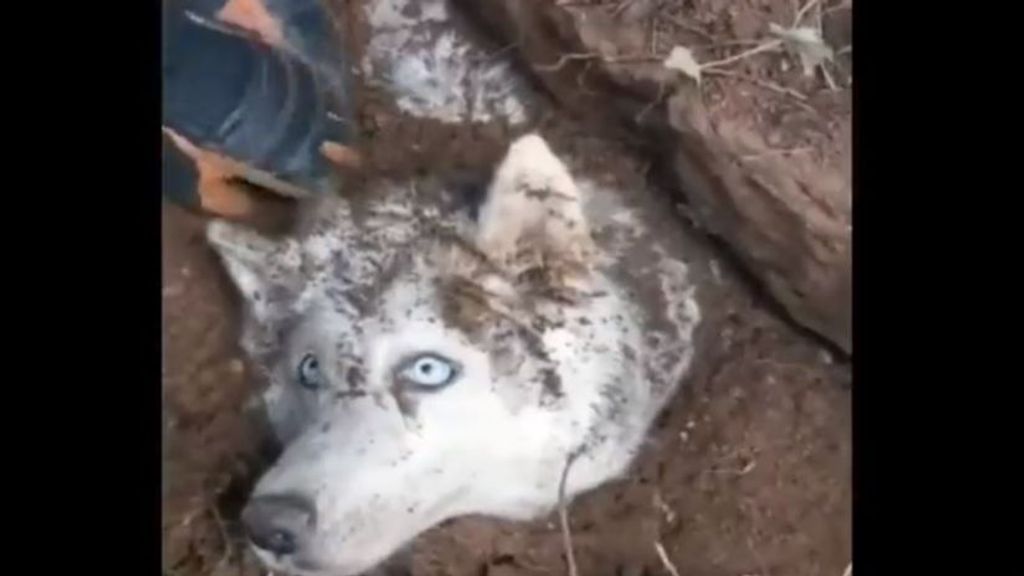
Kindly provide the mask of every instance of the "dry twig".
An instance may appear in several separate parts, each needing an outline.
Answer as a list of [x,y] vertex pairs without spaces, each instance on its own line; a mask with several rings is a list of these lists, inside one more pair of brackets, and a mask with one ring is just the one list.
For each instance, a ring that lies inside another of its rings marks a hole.
[[835,92],[839,90],[839,88],[832,75],[828,70],[826,66],[821,66],[822,73],[831,91]]
[[479,56],[474,59],[474,62],[487,62],[495,59],[514,49],[519,47],[519,42],[513,42],[491,52]]
[[611,15],[613,17],[617,17],[636,0],[623,0],[612,10]]
[[789,27],[794,28],[798,26],[803,18],[807,13],[809,11],[817,5],[819,4],[820,0],[809,0],[805,5],[798,10],[791,26]]
[[692,49],[709,50],[713,50],[741,46],[756,46],[761,44],[761,41],[752,39],[734,39],[732,40],[724,40],[709,44],[696,45],[692,46]]
[[582,452],[582,448],[574,451],[567,457],[565,466],[563,470],[559,486],[559,517],[569,576],[578,576],[578,573],[573,550],[571,531],[569,525],[567,503],[565,499],[565,489],[570,468],[576,459]]
[[680,574],[675,566],[669,558],[663,546],[660,542],[657,541],[653,543],[658,556],[666,570],[673,576],[680,576]]
[[852,4],[851,6],[850,0],[842,0],[842,1],[833,6],[823,9],[822,14],[825,15],[841,10],[845,10],[852,9]]
[[719,69],[702,69],[702,72],[707,75],[716,75],[739,79],[755,85],[795,99],[797,105],[810,112],[815,113],[814,108],[805,103],[809,98],[802,93],[794,89],[788,88],[766,80],[743,74]]
[[658,14],[657,17],[663,19],[676,26],[684,30],[698,35],[711,42],[717,42],[718,40],[714,36],[698,27],[684,21],[678,17],[671,14],[663,13],[665,14]]
[[634,123],[639,124],[641,123],[645,115],[660,102],[661,102],[665,95],[666,82],[662,79],[659,83],[659,87],[658,92],[654,99],[638,112],[634,118]]
[[589,52],[587,53],[570,53],[561,55],[557,61],[553,64],[533,64],[533,68],[537,71],[546,72],[558,71],[571,61],[599,59],[606,63],[623,63],[634,62],[657,61],[658,57],[647,54],[621,56],[617,57],[609,56],[604,56],[595,52]]
[[810,146],[802,146],[783,149],[772,149],[760,153],[741,155],[740,158],[747,161],[759,159],[766,156],[778,154],[781,155],[791,155],[799,153],[808,153],[814,151],[814,148]]
[[740,53],[723,59],[702,64],[701,68],[706,71],[708,68],[721,67],[766,51],[774,50],[782,46],[782,40],[772,40]]
[[551,72],[559,70],[565,66],[569,62],[575,60],[586,60],[600,57],[600,55],[596,53],[569,53],[560,56],[556,63],[548,65],[534,64],[534,69],[538,71]]
[[223,519],[215,504],[210,506],[211,514],[218,528],[220,537],[224,548],[222,556],[218,562],[214,566],[214,570],[229,561],[232,553],[233,543],[229,535]]
[[589,96],[600,96],[599,92],[590,89],[586,84],[586,79],[585,77],[589,72],[594,61],[587,61],[577,77],[576,82],[582,93],[583,93]]
[[766,566],[763,558],[758,552],[754,546],[753,541],[749,536],[746,542],[749,549],[755,558],[758,564],[759,568],[759,572],[760,576],[767,576]]

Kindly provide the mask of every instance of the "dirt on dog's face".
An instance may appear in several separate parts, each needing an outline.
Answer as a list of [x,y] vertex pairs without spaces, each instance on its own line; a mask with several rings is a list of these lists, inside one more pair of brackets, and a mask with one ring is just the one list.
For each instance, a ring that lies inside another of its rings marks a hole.
[[248,304],[242,345],[271,383],[265,395],[268,414],[286,451],[257,484],[242,518],[257,553],[273,569],[302,574],[349,575],[370,569],[429,527],[454,516],[476,513],[523,520],[550,510],[558,502],[558,484],[568,455],[585,450],[566,488],[569,494],[588,489],[620,473],[630,460],[652,412],[640,312],[621,287],[605,275],[583,211],[579,191],[565,167],[538,136],[527,136],[514,143],[495,175],[475,222],[441,212],[393,187],[369,208],[356,210],[342,201],[326,204],[303,233],[277,242],[220,222],[212,224],[208,235]]

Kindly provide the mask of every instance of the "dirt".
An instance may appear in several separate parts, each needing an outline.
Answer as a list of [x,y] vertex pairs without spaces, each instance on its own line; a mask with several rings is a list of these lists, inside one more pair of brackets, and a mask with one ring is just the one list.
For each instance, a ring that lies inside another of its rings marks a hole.
[[[761,289],[766,290],[794,321],[852,355],[852,227],[850,70],[852,46],[834,45],[838,57],[804,73],[795,47],[813,46],[818,33],[837,44],[848,30],[852,5],[807,0],[798,11],[795,2],[765,1],[730,4],[648,0],[552,3],[541,0],[453,0],[492,36],[514,45],[517,57],[535,80],[559,102],[562,112],[587,122],[589,128],[616,139],[631,138],[633,147],[645,150],[666,191],[686,200],[694,221],[725,244]],[[701,81],[667,66],[669,54],[678,62],[679,48],[690,50],[701,64]],[[758,34],[747,40],[734,37],[737,20],[741,32]]]
[[[739,61],[727,70],[736,76],[708,76],[706,97],[710,113],[715,116],[740,120],[760,133],[776,153],[784,156],[805,155],[820,163],[832,162],[849,163],[852,108],[850,87],[852,83],[852,50],[839,55],[827,69],[838,90],[831,90],[822,72],[806,78],[797,59],[780,57],[776,54],[766,54]],[[704,47],[694,49],[699,61],[706,62],[725,58],[773,37],[769,32],[769,23],[789,25],[795,17],[795,3],[784,0],[748,0],[744,2],[695,2],[696,6],[669,11],[670,19],[657,20],[655,39],[659,52],[667,52],[674,43]],[[842,7],[846,2],[823,2],[822,19],[823,37],[829,45],[841,48],[851,45],[851,9]],[[692,23],[692,27],[705,31],[705,37],[675,24],[680,21]],[[806,25],[815,21],[813,9],[801,22]],[[737,48],[730,43],[746,40],[747,45]]]
[[[581,575],[642,575],[725,576],[842,575],[851,560],[851,425],[849,368],[780,317],[776,311],[680,213],[677,224],[685,229],[704,317],[693,371],[658,421],[641,456],[625,478],[576,499],[570,509],[574,556]],[[163,216],[165,454],[164,459],[164,574],[180,576],[264,574],[242,544],[236,516],[247,488],[266,461],[263,432],[248,410],[260,383],[250,375],[236,343],[240,305],[203,237],[204,218],[166,205]],[[557,515],[526,524],[483,518],[453,519],[418,538],[398,566],[414,575],[518,576],[568,573]],[[401,116],[382,94],[362,90],[358,115],[372,171],[408,177],[428,172],[486,173],[516,131],[498,122],[468,128]],[[810,155],[843,154],[843,133],[832,129],[848,117],[848,90],[826,94],[820,81],[801,78],[798,65],[783,73],[776,58],[752,58],[736,70],[808,93],[804,101],[728,78],[709,78],[709,93],[718,115],[731,115],[755,126],[780,147],[811,147]],[[615,182],[642,183],[649,180],[650,162],[632,152],[628,145],[598,137],[590,127],[569,121],[549,102],[536,124],[558,150],[582,156],[584,166]],[[670,5],[716,41],[764,35],[768,20],[790,22],[794,7],[786,0],[735,2],[700,0]],[[280,227],[289,210],[281,203],[266,203],[261,227]],[[656,43],[710,41],[665,28],[657,33]],[[668,214],[676,202],[661,197]],[[624,6],[639,15],[643,6]]]

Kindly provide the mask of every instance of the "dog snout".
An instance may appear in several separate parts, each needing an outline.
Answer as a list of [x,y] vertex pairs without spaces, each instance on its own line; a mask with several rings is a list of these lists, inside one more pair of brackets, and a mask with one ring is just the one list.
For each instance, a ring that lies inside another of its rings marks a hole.
[[308,499],[295,495],[264,495],[253,498],[242,512],[242,523],[249,539],[255,546],[278,556],[290,555],[298,551],[306,537],[314,528],[316,517],[315,507]]

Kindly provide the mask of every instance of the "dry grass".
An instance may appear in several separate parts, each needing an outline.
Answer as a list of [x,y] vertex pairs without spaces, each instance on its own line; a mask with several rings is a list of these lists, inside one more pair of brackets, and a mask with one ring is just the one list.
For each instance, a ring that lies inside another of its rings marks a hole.
[[576,450],[567,457],[559,485],[559,492],[558,496],[559,506],[559,517],[569,576],[578,576],[578,572],[573,549],[572,536],[568,518],[568,506],[565,496],[565,489],[568,476],[570,470],[577,457],[581,454],[582,450]]

